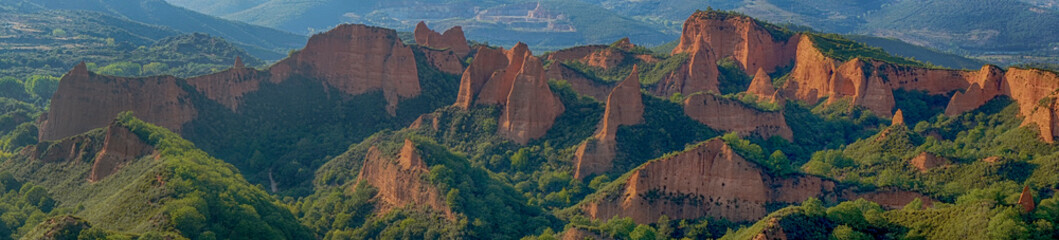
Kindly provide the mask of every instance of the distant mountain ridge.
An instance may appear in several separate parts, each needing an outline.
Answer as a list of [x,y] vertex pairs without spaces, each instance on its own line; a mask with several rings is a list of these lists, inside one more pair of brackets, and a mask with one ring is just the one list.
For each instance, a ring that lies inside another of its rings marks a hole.
[[219,18],[192,11],[171,5],[161,0],[139,0],[135,1],[113,0],[45,0],[37,1],[15,0],[7,0],[23,5],[35,5],[42,9],[75,10],[87,10],[101,12],[148,24],[164,26],[186,33],[200,32],[224,38],[246,49],[255,55],[265,59],[275,60],[284,56],[287,50],[298,48],[304,41],[306,37],[273,29]]

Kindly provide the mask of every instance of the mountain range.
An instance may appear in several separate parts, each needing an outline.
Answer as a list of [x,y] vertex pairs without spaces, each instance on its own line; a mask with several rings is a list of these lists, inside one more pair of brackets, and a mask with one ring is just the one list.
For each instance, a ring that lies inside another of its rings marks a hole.
[[[303,48],[270,65],[247,65],[239,55],[225,70],[197,76],[112,76],[79,63],[63,75],[52,95],[33,92],[47,107],[25,103],[11,91],[0,92],[0,190],[1,237],[37,239],[260,239],[560,239],[791,239],[984,238],[1051,239],[1059,235],[1055,222],[1059,218],[1057,129],[1059,73],[1044,69],[982,65],[969,70],[947,68],[900,56],[833,34],[793,30],[736,12],[711,10],[689,13],[671,51],[655,52],[630,38],[537,54],[524,42],[506,48],[467,41],[462,26],[436,32],[427,22],[413,25],[411,39],[402,39],[396,30],[359,24],[342,24],[309,37]],[[228,47],[201,34],[161,41],[173,53],[183,45]],[[32,90],[27,81],[0,80],[0,84]]]
[[1056,62],[1056,25],[1059,11],[1054,0],[1006,0],[984,4],[978,1],[952,0],[909,1],[897,0],[819,1],[788,0],[644,1],[614,0],[543,1],[515,0],[489,1],[359,1],[352,3],[341,1],[301,1],[281,0],[259,1],[235,0],[213,1],[208,5],[195,0],[169,0],[173,4],[216,16],[304,34],[311,34],[345,22],[375,25],[406,31],[416,22],[421,21],[443,28],[459,25],[464,27],[470,39],[509,46],[520,40],[539,50],[556,50],[573,45],[602,44],[627,35],[636,42],[650,46],[664,43],[678,35],[684,18],[696,9],[712,8],[739,11],[769,22],[807,26],[822,32],[867,35],[897,39],[918,45],[988,59],[1001,64],[1024,63],[1018,56],[1033,55],[1041,57],[1036,61]]

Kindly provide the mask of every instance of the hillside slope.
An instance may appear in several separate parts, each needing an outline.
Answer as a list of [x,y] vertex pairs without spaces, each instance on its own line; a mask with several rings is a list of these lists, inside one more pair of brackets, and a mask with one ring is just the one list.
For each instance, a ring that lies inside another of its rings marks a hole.
[[112,0],[72,1],[66,0],[31,1],[47,9],[76,10],[86,10],[102,12],[148,24],[166,26],[175,30],[188,33],[199,32],[221,37],[247,48],[256,55],[262,58],[272,60],[281,58],[287,50],[297,48],[305,40],[303,36],[268,28],[219,18],[173,6],[161,0],[118,1]]

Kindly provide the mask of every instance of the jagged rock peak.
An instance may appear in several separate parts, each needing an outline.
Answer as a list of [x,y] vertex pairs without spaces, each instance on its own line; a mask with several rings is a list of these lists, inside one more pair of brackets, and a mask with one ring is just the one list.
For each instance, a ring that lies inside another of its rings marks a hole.
[[1035,208],[1035,202],[1034,200],[1031,192],[1029,186],[1025,186],[1022,192],[1021,193],[1018,203],[1023,209],[1021,209],[1025,212],[1031,212],[1036,209]]
[[556,118],[565,111],[565,107],[558,97],[551,91],[544,74],[543,65],[540,59],[531,55],[524,44],[518,44],[511,52],[517,56],[520,51],[525,53],[521,62],[516,62],[518,58],[513,59],[512,64],[519,63],[523,66],[515,75],[510,75],[514,69],[510,66],[505,74],[503,83],[510,82],[499,124],[498,134],[519,144],[526,144],[531,140],[543,137],[553,125]]
[[67,75],[73,75],[86,76],[90,73],[85,62],[83,61],[82,61],[76,65]]
[[622,82],[613,89],[607,99],[603,118],[598,127],[595,136],[579,145],[575,153],[575,178],[581,179],[587,175],[605,172],[610,170],[617,150],[616,133],[620,126],[629,126],[642,123],[644,110],[638,74],[638,67],[634,65],[632,73]]
[[241,69],[246,67],[245,66],[243,62],[241,57],[240,56],[236,56],[235,63],[233,64],[233,68],[237,69]]
[[154,150],[154,146],[149,145],[139,136],[126,127],[119,125],[115,122],[107,127],[104,143],[101,151],[95,156],[89,178],[89,182],[97,182],[117,172],[122,168],[131,162],[141,157],[150,155]]
[[455,105],[462,108],[466,109],[472,106],[485,86],[497,72],[507,67],[509,63],[508,57],[503,49],[495,49],[485,46],[479,46],[471,64],[465,69],[461,78],[459,93]]
[[896,126],[897,125],[904,125],[905,123],[903,113],[904,112],[900,109],[898,109],[894,114],[892,120],[892,125]]
[[769,75],[763,69],[759,68],[752,81],[748,89],[748,93],[758,96],[759,100],[760,99],[772,98],[770,97],[777,92],[773,86],[772,81]]
[[470,53],[470,49],[461,26],[455,26],[447,30],[443,33],[439,33],[427,27],[426,22],[420,21],[417,25],[414,31],[414,39],[417,44],[434,48],[445,49],[451,49],[457,56],[462,57],[466,56]]

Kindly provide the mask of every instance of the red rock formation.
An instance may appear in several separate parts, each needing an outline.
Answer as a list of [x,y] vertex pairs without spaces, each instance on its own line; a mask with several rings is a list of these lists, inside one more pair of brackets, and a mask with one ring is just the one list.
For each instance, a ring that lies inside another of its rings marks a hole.
[[[732,57],[748,75],[754,74],[757,69],[764,69],[769,72],[778,67],[789,65],[795,56],[794,45],[788,40],[777,39],[755,20],[750,17],[720,14],[713,12],[699,11],[690,16],[684,24],[682,34],[679,45],[673,50],[673,54],[684,53],[693,53],[701,47],[695,47],[702,40],[715,51],[714,61],[728,57]],[[797,40],[797,36],[790,38]]]
[[92,182],[97,182],[108,176],[117,172],[126,165],[139,158],[150,155],[154,150],[153,146],[149,145],[140,137],[127,128],[112,123],[107,129],[107,131],[102,149],[95,157],[88,180]]
[[236,66],[224,71],[212,74],[189,78],[187,79],[187,83],[195,87],[198,92],[203,93],[206,97],[227,107],[233,111],[237,111],[239,106],[243,103],[242,97],[246,94],[257,91],[263,81],[267,81],[270,77],[268,72],[255,70],[257,69],[238,67],[238,62]]
[[270,70],[273,82],[280,82],[294,75],[314,77],[323,81],[329,86],[351,95],[357,95],[372,91],[382,90],[387,101],[387,110],[391,115],[395,114],[399,100],[418,96],[421,92],[413,51],[402,43],[394,30],[362,25],[343,24],[325,33],[315,35],[310,38],[305,48],[272,66]]
[[470,53],[470,48],[461,27],[459,26],[455,26],[440,34],[428,28],[425,23],[421,21],[417,25],[414,31],[415,42],[420,45],[438,49],[445,49],[453,51],[455,55],[459,58],[466,56]]
[[779,136],[789,140],[793,140],[793,133],[786,123],[782,112],[770,112],[758,110],[747,106],[743,103],[736,100],[723,99],[710,93],[690,95],[684,102],[684,113],[691,118],[715,129],[726,131],[735,131],[745,135],[752,134],[767,139],[773,136]]
[[575,178],[580,179],[591,174],[601,173],[610,170],[617,149],[616,135],[618,127],[634,125],[642,123],[644,110],[637,68],[634,66],[632,73],[612,91],[607,100],[603,118],[595,135],[590,139],[580,145],[575,153]]
[[1032,212],[1035,208],[1035,202],[1031,192],[1029,186],[1025,186],[1023,190],[1020,195],[1018,203],[1022,208],[1023,212],[1027,213]]
[[892,120],[892,124],[893,126],[900,125],[904,125],[905,123],[903,114],[902,110],[898,109],[894,114]]
[[474,59],[464,72],[461,79],[459,94],[455,105],[466,109],[472,106],[485,84],[490,81],[494,73],[508,66],[508,60],[503,49],[494,49],[484,46],[480,46]]
[[719,72],[717,66],[718,57],[706,41],[701,38],[681,53],[688,53],[688,61],[682,65],[675,71],[666,76],[653,86],[652,93],[659,96],[668,96],[678,93],[685,95],[689,95],[697,92],[708,91],[719,92],[719,81],[718,83]]
[[98,75],[88,71],[84,63],[78,65],[63,77],[51,101],[51,105],[47,114],[41,117],[39,139],[43,141],[56,140],[75,135],[108,125],[120,112],[133,111],[136,116],[145,121],[179,132],[183,125],[196,117],[197,111],[193,106],[188,92],[178,84],[178,79],[171,76],[158,76],[143,78],[127,78]]
[[776,92],[775,88],[773,87],[772,80],[766,72],[762,69],[758,69],[746,93],[757,96],[759,99],[773,101],[772,97]]
[[641,224],[655,222],[660,216],[665,215],[673,219],[693,219],[705,216],[721,217],[734,221],[748,221],[763,217],[766,213],[765,204],[769,202],[769,194],[770,188],[758,167],[739,156],[721,140],[715,139],[699,145],[688,151],[671,157],[654,160],[634,170],[618,194],[607,196],[584,205],[582,210],[593,219],[609,219],[614,216],[631,218],[636,222]]
[[524,61],[524,65],[516,77],[507,97],[499,122],[498,134],[520,144],[527,144],[530,140],[543,137],[552,126],[557,118],[565,111],[565,107],[558,97],[553,94],[545,78],[542,62],[528,53]]
[[752,221],[767,215],[765,205],[772,203],[798,203],[812,197],[833,201],[863,198],[878,202],[885,207],[901,207],[919,197],[928,207],[933,200],[921,194],[903,191],[887,190],[859,194],[850,189],[838,190],[834,182],[811,176],[801,176],[782,178],[769,176],[756,164],[751,163],[734,153],[732,149],[720,139],[713,139],[695,146],[681,153],[650,161],[634,170],[617,192],[602,192],[596,198],[580,205],[580,211],[593,219],[609,219],[613,217],[629,217],[641,224],[655,222],[662,214],[674,219],[695,219],[708,216],[736,221]]
[[474,104],[504,106],[499,122],[498,134],[519,144],[524,144],[533,139],[542,137],[551,127],[555,120],[565,109],[558,97],[553,94],[547,82],[542,62],[530,52],[527,45],[519,42],[509,51],[491,49],[483,47],[479,49],[478,54],[463,75],[456,105],[467,109]]
[[378,212],[387,212],[395,208],[407,205],[427,206],[434,210],[445,214],[450,220],[455,219],[454,212],[444,203],[444,198],[438,190],[427,182],[423,177],[429,170],[418,154],[415,143],[406,139],[404,145],[396,157],[386,156],[377,148],[372,146],[366,155],[364,163],[356,181],[364,181],[377,189],[376,201],[378,205]]
[[949,160],[931,153],[927,152],[922,152],[921,154],[914,158],[910,160],[910,163],[921,172],[924,173],[930,170],[935,168],[944,166],[949,164]]

